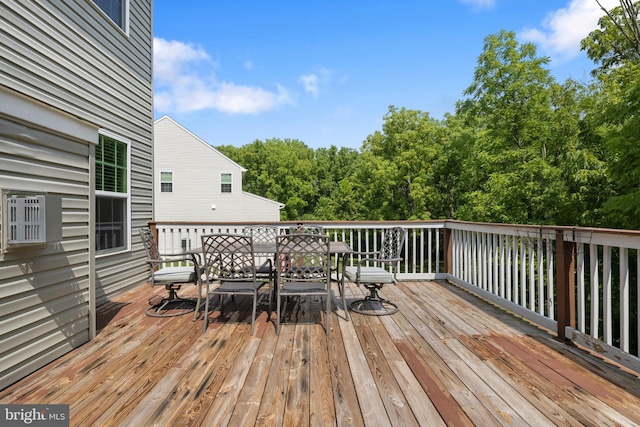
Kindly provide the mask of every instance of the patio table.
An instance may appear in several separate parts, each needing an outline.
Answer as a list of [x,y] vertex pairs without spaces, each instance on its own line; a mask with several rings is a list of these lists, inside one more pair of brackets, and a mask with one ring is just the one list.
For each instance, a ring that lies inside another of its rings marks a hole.
[[[340,288],[341,296],[344,296],[344,279],[345,277],[344,270],[346,266],[346,260],[348,255],[354,252],[352,248],[347,243],[340,241],[329,241],[329,251],[331,255],[336,257],[336,276],[335,280],[338,284]],[[254,253],[263,254],[271,253],[275,257],[277,250],[277,245],[275,241],[272,242],[254,242]],[[202,254],[202,246],[188,250],[187,253],[193,256],[196,269],[199,268],[200,257]],[[195,310],[194,321],[196,321],[199,315],[202,290],[202,277],[198,277],[198,297]],[[338,267],[341,261],[342,267],[342,274],[338,274]],[[346,318],[349,319],[348,309],[345,305]]]

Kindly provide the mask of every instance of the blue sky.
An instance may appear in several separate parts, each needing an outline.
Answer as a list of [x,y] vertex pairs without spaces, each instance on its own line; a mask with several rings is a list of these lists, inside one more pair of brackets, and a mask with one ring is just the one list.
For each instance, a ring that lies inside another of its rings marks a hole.
[[[380,129],[390,105],[423,111],[440,120],[446,112],[454,113],[456,101],[463,98],[462,92],[471,84],[474,70],[486,36],[504,30],[515,31],[520,42],[534,42],[540,55],[550,57],[549,70],[561,82],[569,78],[587,82],[593,64],[579,48],[579,41],[597,26],[597,20],[603,14],[595,0],[323,0],[226,1],[216,2],[188,0],[174,1],[154,0],[154,118],[168,115],[211,145],[243,145],[270,138],[297,139],[314,148],[335,146],[359,149],[367,136]],[[618,0],[599,0],[608,9],[620,4]]]

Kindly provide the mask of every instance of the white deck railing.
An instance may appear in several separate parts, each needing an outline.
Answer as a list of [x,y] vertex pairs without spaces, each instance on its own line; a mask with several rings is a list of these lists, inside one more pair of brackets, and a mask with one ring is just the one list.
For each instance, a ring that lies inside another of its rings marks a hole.
[[[415,223],[411,222],[357,223],[326,223],[314,222],[314,224],[322,225],[326,233],[330,235],[334,240],[346,242],[356,252],[372,252],[378,251],[385,228],[400,225],[408,231],[403,253],[404,259],[397,277],[402,280],[419,279],[445,279],[446,275],[443,269],[442,242],[442,233],[444,222],[429,222]],[[155,227],[157,231],[159,248],[162,252],[169,253],[199,247],[203,235],[215,233],[241,233],[247,223],[203,224],[198,223],[156,223]],[[270,223],[279,226],[283,230],[297,223],[281,223]],[[357,256],[351,256],[347,261],[352,266],[357,260]]]
[[[408,231],[398,278],[402,280],[422,280],[447,279],[558,334],[592,348],[640,372],[638,345],[640,339],[640,322],[636,311],[631,313],[631,297],[637,298],[635,307],[640,306],[640,293],[638,289],[638,272],[640,268],[640,231],[471,223],[455,221],[386,221],[382,222],[318,222],[333,239],[346,242],[357,252],[376,251],[379,247],[384,229],[400,225]],[[161,251],[170,252],[198,247],[202,235],[221,232],[240,233],[248,223],[205,224],[201,223],[152,223],[157,232]],[[284,229],[297,223],[279,222],[274,224]],[[347,262],[352,266],[357,260],[357,256],[351,256]]]

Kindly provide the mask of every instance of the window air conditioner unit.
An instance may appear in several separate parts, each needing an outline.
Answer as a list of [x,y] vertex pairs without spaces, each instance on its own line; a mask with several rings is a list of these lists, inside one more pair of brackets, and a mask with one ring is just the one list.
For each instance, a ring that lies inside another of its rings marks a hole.
[[46,242],[46,235],[45,195],[8,194],[6,200],[7,216],[7,230],[6,236],[8,245],[23,244],[37,244]]

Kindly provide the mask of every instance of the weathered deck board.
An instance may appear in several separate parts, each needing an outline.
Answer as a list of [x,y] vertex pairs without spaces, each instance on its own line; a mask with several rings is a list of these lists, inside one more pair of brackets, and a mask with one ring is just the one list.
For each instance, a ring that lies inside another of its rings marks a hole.
[[[143,315],[149,299],[159,291],[143,286],[100,308],[98,337],[30,376],[0,392],[1,403],[66,403],[71,405],[71,426],[166,425],[178,426],[315,425],[319,426],[498,425],[640,425],[640,383],[638,374],[605,361],[583,349],[559,342],[550,334],[446,282],[402,282],[396,286],[386,286],[382,293],[399,304],[401,310],[392,316],[372,317],[351,313],[351,321],[347,320],[335,285],[329,331],[325,331],[324,301],[317,298],[291,298],[284,304],[280,335],[275,335],[275,312],[268,316],[266,293],[262,295],[254,335],[250,334],[251,300],[239,297],[226,302],[222,313],[213,304],[208,329],[202,334],[202,317],[195,323],[191,315],[162,319]],[[363,295],[363,289],[349,282],[345,288],[348,302]]]

